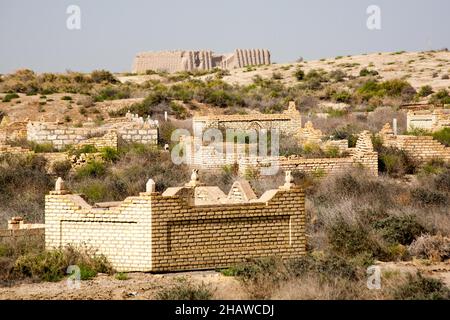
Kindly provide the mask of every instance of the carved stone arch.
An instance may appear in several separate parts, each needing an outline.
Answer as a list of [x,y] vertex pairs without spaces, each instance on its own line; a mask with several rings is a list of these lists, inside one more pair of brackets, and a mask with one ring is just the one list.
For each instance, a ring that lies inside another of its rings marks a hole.
[[258,131],[263,128],[263,126],[261,122],[257,121],[253,121],[248,124],[246,129],[254,129]]

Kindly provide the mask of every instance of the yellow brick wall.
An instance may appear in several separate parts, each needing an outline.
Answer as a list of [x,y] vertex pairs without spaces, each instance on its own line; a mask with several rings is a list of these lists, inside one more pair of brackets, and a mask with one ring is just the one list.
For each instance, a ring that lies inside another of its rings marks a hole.
[[302,256],[306,251],[304,192],[296,188],[289,190],[275,190],[274,196],[261,202],[250,202],[237,204],[203,205],[192,205],[190,200],[194,193],[194,188],[185,187],[174,196],[164,196],[158,193],[143,193],[139,196],[126,198],[118,207],[108,209],[92,208],[79,195],[65,194],[55,194],[47,195],[45,201],[45,239],[47,248],[57,248],[70,244],[78,246],[84,245],[106,255],[118,271],[175,271],[226,267],[249,258],[264,257],[276,255],[284,258]]

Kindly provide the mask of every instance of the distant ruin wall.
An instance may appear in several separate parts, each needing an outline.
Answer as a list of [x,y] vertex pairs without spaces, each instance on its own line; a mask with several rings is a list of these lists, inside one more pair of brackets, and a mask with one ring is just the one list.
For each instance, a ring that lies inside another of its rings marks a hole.
[[227,56],[222,60],[221,65],[222,69],[227,69],[242,68],[247,66],[258,65],[267,65],[271,63],[270,54],[269,50],[263,49],[236,49],[233,54]]
[[206,50],[182,50],[174,51],[146,52],[138,53],[134,60],[132,68],[132,73],[144,73],[149,70],[159,71],[174,72],[200,70],[210,70],[214,68],[232,69],[244,67],[250,65],[257,65],[270,64],[270,54],[268,50],[262,49],[237,49],[233,54],[225,54],[215,55],[212,51]]

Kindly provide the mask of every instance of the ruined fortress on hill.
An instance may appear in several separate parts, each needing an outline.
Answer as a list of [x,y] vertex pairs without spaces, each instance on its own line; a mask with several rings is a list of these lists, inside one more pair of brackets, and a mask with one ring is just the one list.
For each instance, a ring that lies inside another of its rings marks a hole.
[[144,73],[148,70],[175,72],[182,71],[205,70],[210,70],[214,68],[228,69],[240,68],[252,65],[263,65],[270,64],[270,52],[266,49],[236,49],[233,53],[227,54],[215,54],[211,51],[207,50],[190,50],[186,51],[182,50],[170,51],[148,52],[138,53],[135,58],[132,69],[132,73]]

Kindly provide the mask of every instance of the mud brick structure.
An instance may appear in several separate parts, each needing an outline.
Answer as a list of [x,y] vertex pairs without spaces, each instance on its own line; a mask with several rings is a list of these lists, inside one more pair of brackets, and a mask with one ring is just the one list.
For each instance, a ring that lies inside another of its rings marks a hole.
[[29,154],[33,154],[34,152],[28,149],[27,149],[20,147],[14,147],[10,145],[0,142],[0,155],[3,154],[15,154],[13,155],[21,154],[25,155]]
[[338,140],[327,140],[325,136],[320,129],[315,129],[311,121],[307,121],[303,128],[299,128],[296,133],[295,136],[299,143],[304,146],[310,144],[314,144],[319,145],[322,149],[326,149],[331,147],[335,147],[339,149],[339,151],[343,152],[348,151],[348,140],[344,139]]
[[45,224],[35,224],[25,223],[22,217],[17,216],[11,218],[8,222],[8,229],[0,229],[0,243],[19,239],[23,239],[28,241],[32,238],[42,241],[44,240]]
[[236,49],[232,54],[221,54],[217,55],[208,50],[182,50],[138,53],[133,61],[132,73],[144,73],[149,70],[159,71],[174,72],[200,70],[210,70],[214,68],[230,69],[243,67],[253,65],[261,65],[270,64],[270,54],[268,50],[262,49]]
[[300,127],[301,129],[301,116],[295,105],[295,102],[291,101],[287,110],[280,114],[249,114],[241,115],[237,114],[231,115],[205,116],[201,116],[193,117],[193,125],[192,125],[194,136],[201,136],[204,130],[209,128],[226,129],[235,129],[244,130],[253,129],[258,131],[261,129],[279,129],[280,133],[289,134],[295,134]]
[[441,129],[445,127],[450,127],[450,109],[434,108],[429,108],[431,109],[409,110],[407,113],[407,130],[411,130],[415,128],[424,129],[428,130],[433,132]]
[[259,171],[263,168],[273,166],[277,166],[281,170],[298,171],[315,174],[320,176],[326,174],[339,174],[353,167],[363,167],[369,175],[378,176],[378,154],[374,151],[371,139],[371,134],[367,131],[362,131],[359,136],[355,148],[348,148],[349,156],[340,158],[304,158],[300,156],[280,157],[242,157],[238,162],[240,172],[244,174],[249,170],[255,169]]
[[158,138],[158,120],[145,119],[129,113],[123,118],[107,120],[101,127],[96,127],[91,124],[87,124],[83,127],[69,127],[61,123],[39,122],[29,122],[27,126],[27,137],[28,141],[33,141],[37,143],[49,143],[58,149],[62,149],[67,146],[81,146],[87,144],[93,145],[98,148],[107,147],[117,148],[119,138],[125,141],[149,144],[157,144]]
[[7,116],[6,116],[1,119],[0,126],[0,143],[4,143],[8,140],[16,140],[25,139],[26,137],[26,126],[28,121],[11,121],[9,117]]
[[147,271],[158,272],[222,268],[253,258],[272,256],[287,258],[299,257],[306,253],[304,192],[293,184],[291,174],[287,171],[285,184],[277,189],[267,191],[258,199],[247,183],[242,181],[235,182],[228,195],[216,186],[205,186],[199,183],[198,171],[194,170],[190,182],[181,187],[168,188],[164,193],[155,192],[155,183],[151,179],[147,182],[146,191],[120,202],[89,205],[78,195],[72,194],[64,189],[63,181],[59,178],[54,189],[45,199],[45,240],[47,249],[59,248],[66,245],[87,246],[106,256],[118,271]]
[[[370,133],[364,130],[360,135],[355,148],[348,148],[348,140],[335,140],[321,141],[324,137],[321,131],[314,128],[310,122],[301,128],[301,118],[293,103],[290,104],[289,110],[284,114],[278,115],[264,115],[258,119],[259,115],[204,117],[194,118],[193,123],[194,136],[182,136],[179,143],[183,148],[186,163],[194,168],[205,169],[221,169],[225,166],[238,164],[240,173],[244,174],[249,170],[255,169],[259,171],[263,168],[276,166],[280,169],[285,170],[303,171],[309,173],[315,173],[334,174],[342,172],[353,166],[361,166],[367,169],[368,173],[372,175],[378,175],[378,155],[373,149]],[[280,128],[285,134],[289,134],[301,144],[317,144],[325,150],[330,147],[336,147],[341,152],[349,153],[347,157],[336,158],[304,158],[300,156],[293,156],[287,157],[281,156],[259,155],[249,154],[248,150],[256,150],[256,144],[240,144],[232,142],[215,143],[208,145],[202,145],[201,137],[204,130],[211,127],[216,128],[229,128],[245,130],[256,128],[256,130],[263,129]]]
[[395,135],[389,123],[387,123],[378,134],[383,139],[383,145],[390,147],[394,147],[405,151],[412,159],[416,160],[420,165],[434,159],[439,159],[450,163],[450,147],[447,147],[436,140],[434,140],[432,136],[424,136],[402,135]]

